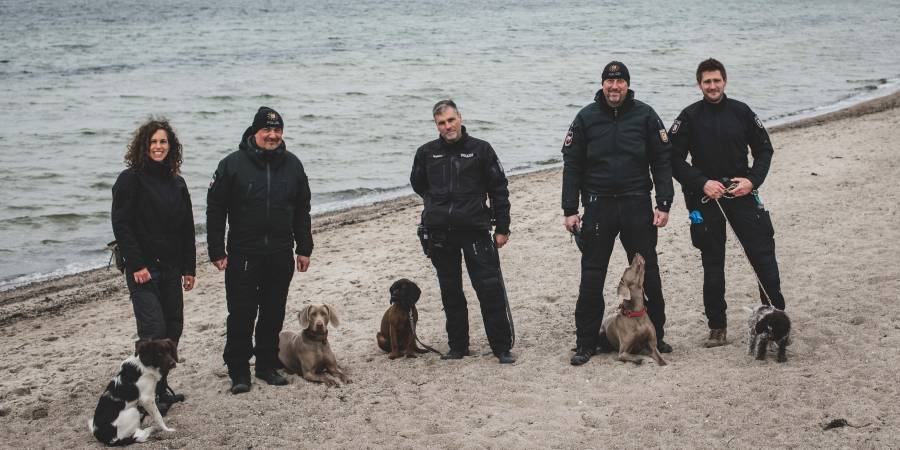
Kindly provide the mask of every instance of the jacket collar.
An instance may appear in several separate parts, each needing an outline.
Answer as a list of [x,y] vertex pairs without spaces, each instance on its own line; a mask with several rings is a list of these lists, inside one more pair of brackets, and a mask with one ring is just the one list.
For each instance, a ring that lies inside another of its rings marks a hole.
[[716,103],[712,103],[708,101],[703,96],[702,103],[708,107],[717,110],[724,108],[728,100],[726,95],[723,91],[722,97],[720,101]]
[[461,128],[461,137],[456,141],[452,143],[447,143],[442,136],[439,136],[439,141],[442,147],[453,148],[463,144],[469,137],[465,126],[463,125]]

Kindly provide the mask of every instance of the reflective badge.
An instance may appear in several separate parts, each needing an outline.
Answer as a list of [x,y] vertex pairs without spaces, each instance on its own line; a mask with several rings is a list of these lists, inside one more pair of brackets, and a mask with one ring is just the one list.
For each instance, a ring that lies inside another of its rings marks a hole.
[[764,126],[760,119],[759,120],[758,116],[754,116],[754,120],[756,124],[760,129],[764,129]]
[[669,134],[673,135],[677,133],[679,129],[681,124],[681,120],[675,120],[672,125],[670,129]]
[[663,143],[668,143],[669,141],[668,136],[664,128],[659,130],[660,139],[661,139]]

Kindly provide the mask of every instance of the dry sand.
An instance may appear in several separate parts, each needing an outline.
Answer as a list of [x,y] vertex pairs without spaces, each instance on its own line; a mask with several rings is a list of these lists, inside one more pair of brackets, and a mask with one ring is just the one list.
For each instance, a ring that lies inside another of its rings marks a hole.
[[[785,296],[795,329],[788,363],[757,362],[745,353],[745,306],[755,305],[756,282],[738,246],[730,239],[727,266],[730,344],[709,350],[699,344],[706,333],[701,296],[700,254],[689,244],[688,219],[679,196],[669,225],[660,232],[659,252],[668,317],[668,340],[674,347],[667,366],[622,364],[606,353],[577,368],[568,364],[574,339],[573,311],[579,275],[577,251],[563,229],[559,205],[560,169],[554,169],[512,178],[513,235],[501,255],[516,327],[515,365],[501,367],[491,355],[443,362],[434,355],[391,361],[376,346],[375,333],[388,301],[388,286],[399,277],[413,278],[422,288],[420,338],[444,351],[446,340],[436,278],[415,237],[419,201],[409,198],[316,219],[316,247],[310,272],[295,275],[288,301],[287,329],[299,328],[294,315],[304,304],[326,302],[338,307],[343,324],[331,331],[329,341],[355,383],[332,389],[290,376],[291,385],[278,388],[256,383],[250,393],[233,397],[221,361],[225,315],[223,276],[207,263],[199,268],[197,288],[185,296],[186,327],[180,351],[185,360],[172,375],[172,385],[189,399],[173,408],[167,419],[175,434],[156,433],[143,448],[645,448],[900,448],[900,408],[897,371],[900,354],[898,206],[900,96],[894,95],[830,116],[772,133],[776,155],[762,195],[773,215]],[[115,274],[101,270],[0,293],[0,446],[15,448],[71,448],[98,447],[86,426],[100,393],[134,345],[135,325],[123,280]],[[466,282],[470,311],[472,349],[480,355],[488,349],[474,293]],[[608,312],[616,280],[626,263],[618,243],[607,282]],[[840,417],[854,425],[825,431],[823,425]]]

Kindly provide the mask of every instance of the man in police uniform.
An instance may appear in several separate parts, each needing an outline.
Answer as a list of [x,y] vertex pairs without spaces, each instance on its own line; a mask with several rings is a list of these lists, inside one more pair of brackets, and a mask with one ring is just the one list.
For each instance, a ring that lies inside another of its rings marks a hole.
[[[674,148],[672,160],[674,175],[682,186],[691,221],[690,229],[692,242],[701,252],[704,273],[703,300],[710,331],[705,347],[725,346],[727,325],[726,314],[724,266],[726,234],[725,221],[716,203],[718,199],[761,282],[760,295],[764,305],[768,295],[774,308],[785,309],[775,252],[774,232],[770,218],[757,192],[767,175],[774,150],[762,122],[746,104],[727,97],[724,92],[727,80],[726,70],[720,61],[710,58],[700,63],[696,72],[696,79],[703,99],[685,108],[673,123],[670,132]],[[748,146],[752,153],[753,165],[748,164]],[[687,154],[691,154],[691,163],[686,162]]]
[[[669,140],[662,122],[651,107],[635,99],[633,91],[629,89],[630,75],[626,65],[614,60],[604,67],[602,75],[602,88],[595,96],[594,101],[579,112],[570,127],[562,149],[564,161],[562,192],[562,207],[565,217],[565,228],[571,232],[580,231],[583,245],[579,294],[575,310],[576,334],[576,352],[571,359],[571,365],[585,364],[596,351],[604,308],[603,287],[615,239],[618,234],[630,262],[635,253],[640,253],[646,261],[644,288],[647,299],[647,312],[656,329],[658,349],[665,354],[673,349],[664,341],[665,310],[656,251],[657,228],[666,226],[673,196]],[[655,185],[657,209],[652,208],[650,193]],[[585,208],[584,217],[579,217],[579,195]]]
[[[271,385],[285,385],[288,381],[277,372],[278,336],[282,328],[288,290],[294,271],[307,272],[313,245],[311,230],[309,183],[302,164],[296,156],[286,150],[283,138],[283,119],[275,110],[260,106],[251,125],[243,134],[238,150],[225,157],[219,164],[208,192],[207,209],[208,251],[210,259],[218,270],[224,270],[228,313],[225,350],[223,356],[232,384],[231,392],[236,395],[250,390],[249,360],[252,354],[256,356],[255,376]],[[228,224],[227,254],[225,243],[226,217]],[[255,323],[255,347],[252,341]]]
[[[437,272],[446,319],[446,327],[450,350],[442,359],[460,359],[469,354],[468,313],[462,286],[461,257],[465,258],[469,276],[478,298],[486,332],[492,351],[501,363],[507,364],[515,361],[510,351],[512,344],[511,318],[497,250],[507,243],[510,232],[510,206],[506,178],[496,153],[488,142],[469,136],[456,105],[452,100],[442,100],[433,107],[433,118],[440,136],[417,149],[410,179],[414,191],[423,198],[422,224],[428,235],[426,250]],[[490,208],[485,203],[486,199],[490,199]],[[489,232],[494,225],[493,238]]]

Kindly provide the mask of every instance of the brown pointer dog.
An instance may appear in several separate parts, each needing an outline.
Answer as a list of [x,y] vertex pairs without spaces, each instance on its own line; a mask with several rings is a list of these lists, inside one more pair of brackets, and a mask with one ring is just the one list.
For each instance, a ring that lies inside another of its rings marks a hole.
[[337,377],[344,383],[352,382],[341,370],[327,340],[328,331],[327,327],[330,322],[336,327],[340,322],[332,307],[324,303],[323,305],[308,305],[298,313],[299,324],[305,329],[299,334],[289,331],[282,331],[279,335],[279,359],[287,372],[301,375],[305,380],[323,383],[329,386],[338,385],[337,381],[328,376],[324,372]]
[[383,315],[381,323],[381,329],[376,335],[378,346],[388,354],[389,359],[395,359],[405,354],[408,358],[415,358],[417,353],[424,353],[428,351],[421,349],[416,345],[416,335],[410,321],[410,315],[414,322],[418,323],[418,314],[415,305],[420,297],[421,291],[415,283],[407,279],[401,279],[394,282],[390,288],[390,306]]
[[645,260],[641,255],[636,253],[633,258],[631,265],[626,269],[622,277],[617,290],[618,296],[623,299],[618,311],[606,317],[601,324],[600,341],[603,345],[608,342],[611,348],[619,351],[617,359],[624,362],[628,361],[638,364],[643,363],[643,358],[637,354],[646,352],[649,348],[649,355],[661,366],[666,364],[658,350],[655,329],[647,314],[644,304],[644,291],[643,286],[645,270]]

